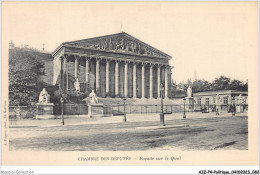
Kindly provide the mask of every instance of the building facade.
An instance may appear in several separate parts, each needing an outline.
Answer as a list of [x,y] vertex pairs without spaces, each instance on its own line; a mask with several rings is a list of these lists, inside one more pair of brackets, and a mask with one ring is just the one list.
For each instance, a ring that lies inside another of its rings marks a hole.
[[62,43],[52,54],[54,58],[53,63],[54,63],[53,78],[53,85],[59,85],[61,89],[68,91],[74,89],[74,83],[78,80],[80,83],[80,92],[90,93],[91,90],[95,90],[99,97],[115,97],[138,98],[156,98],[160,97],[160,84],[164,84],[164,97],[168,97],[168,93],[171,76],[171,71],[172,67],[169,64],[170,56],[137,39],[126,33],[122,32],[117,34],[99,37],[94,38]]
[[219,112],[230,112],[230,106],[234,104],[236,107],[236,111],[239,112],[244,112],[248,110],[248,92],[239,91],[233,90],[224,90],[220,91],[210,91],[194,93],[193,95],[194,101],[193,100],[194,109],[197,110],[201,110],[201,108],[205,107],[210,111],[215,111],[217,108]]

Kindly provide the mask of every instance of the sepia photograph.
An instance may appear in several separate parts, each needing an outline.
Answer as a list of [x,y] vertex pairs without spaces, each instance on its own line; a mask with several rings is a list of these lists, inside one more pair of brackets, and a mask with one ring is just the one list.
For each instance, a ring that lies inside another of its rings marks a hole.
[[[257,164],[258,148],[258,115],[257,104],[258,80],[257,67],[258,17],[257,2],[3,2],[2,7],[2,151],[4,157],[2,161],[9,165],[20,164],[19,159],[24,159],[24,164],[39,165],[51,165],[91,163],[98,164],[137,165],[146,163],[155,165],[182,164],[191,164],[193,158],[201,155],[201,163],[232,164]],[[41,160],[35,160],[37,154],[41,155]],[[231,157],[221,161],[224,155]],[[161,161],[155,156],[162,155]],[[100,157],[107,154],[111,156]],[[164,155],[170,155],[168,159]]]

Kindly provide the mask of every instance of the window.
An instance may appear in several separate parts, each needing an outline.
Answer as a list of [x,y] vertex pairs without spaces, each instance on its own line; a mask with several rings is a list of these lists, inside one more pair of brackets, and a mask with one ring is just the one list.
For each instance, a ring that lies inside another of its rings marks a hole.
[[213,102],[215,105],[216,101],[216,97],[213,97]]
[[228,104],[228,97],[223,97],[224,104]]
[[198,105],[201,105],[201,98],[198,98]]
[[206,105],[209,105],[209,98],[206,98],[206,102],[205,100]]

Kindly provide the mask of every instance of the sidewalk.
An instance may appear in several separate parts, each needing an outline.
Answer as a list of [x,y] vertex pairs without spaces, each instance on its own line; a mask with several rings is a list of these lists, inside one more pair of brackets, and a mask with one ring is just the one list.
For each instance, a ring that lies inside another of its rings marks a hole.
[[[104,117],[98,118],[90,118],[86,116],[65,116],[65,126],[78,125],[104,124],[113,123],[122,123],[124,117],[125,116],[121,115],[119,116]],[[61,119],[39,120],[26,119],[23,119],[19,120],[10,120],[8,125],[12,128],[25,127],[47,127],[62,126],[61,123]],[[158,113],[154,114],[127,114],[126,118],[128,123],[131,122],[138,122],[155,121],[159,121],[160,119],[160,115],[161,114]],[[207,118],[215,118],[228,117],[232,117],[232,113],[222,113],[219,115],[215,115],[215,113],[202,113],[199,112],[195,113],[186,113],[186,120],[192,119]],[[183,113],[174,113],[172,114],[165,114],[165,122],[175,120],[179,120],[183,119]],[[246,116],[249,114],[245,113],[237,113],[236,116]]]

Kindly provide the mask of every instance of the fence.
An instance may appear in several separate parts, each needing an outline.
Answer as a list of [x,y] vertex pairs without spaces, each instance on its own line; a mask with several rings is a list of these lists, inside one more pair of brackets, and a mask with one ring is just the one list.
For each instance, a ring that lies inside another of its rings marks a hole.
[[[119,115],[124,114],[124,110],[126,114],[137,114],[156,113],[161,113],[161,105],[136,105],[126,104],[125,106],[121,104],[116,105],[106,106],[106,110],[104,110],[104,113],[108,114]],[[216,112],[217,109],[220,112],[232,112],[231,109],[230,105],[185,105],[185,112],[200,112],[205,113],[212,112]],[[163,105],[163,112],[167,114],[176,113],[180,113],[184,112],[184,105]],[[242,105],[244,106],[239,106],[241,110],[238,112],[246,112],[248,109],[248,105]]]
[[[126,104],[125,106],[122,104],[118,104],[116,105],[104,105],[103,109],[104,115],[123,115],[125,109],[126,114],[140,114],[157,113],[161,113],[161,105],[140,105]],[[229,105],[185,105],[185,112],[201,112],[205,113],[210,112],[216,112],[217,109],[220,112],[232,112],[230,103]],[[34,118],[37,113],[36,106],[29,107],[27,106],[9,106],[9,118]],[[64,104],[63,109],[64,115],[88,115],[88,104]],[[167,114],[176,113],[184,113],[184,104],[179,104],[177,105],[163,105],[163,112]],[[238,112],[248,112],[248,105],[237,105],[235,109],[237,113]],[[59,104],[54,106],[53,111],[54,115],[61,115],[61,105]]]
[[37,110],[36,106],[30,106],[32,107],[26,106],[9,106],[9,119],[22,118],[32,118],[36,115],[37,111]]
[[[63,114],[66,115],[88,115],[88,104],[63,104]],[[53,113],[54,111],[54,115],[61,115],[61,105],[59,104],[60,105],[55,105],[54,108]]]

